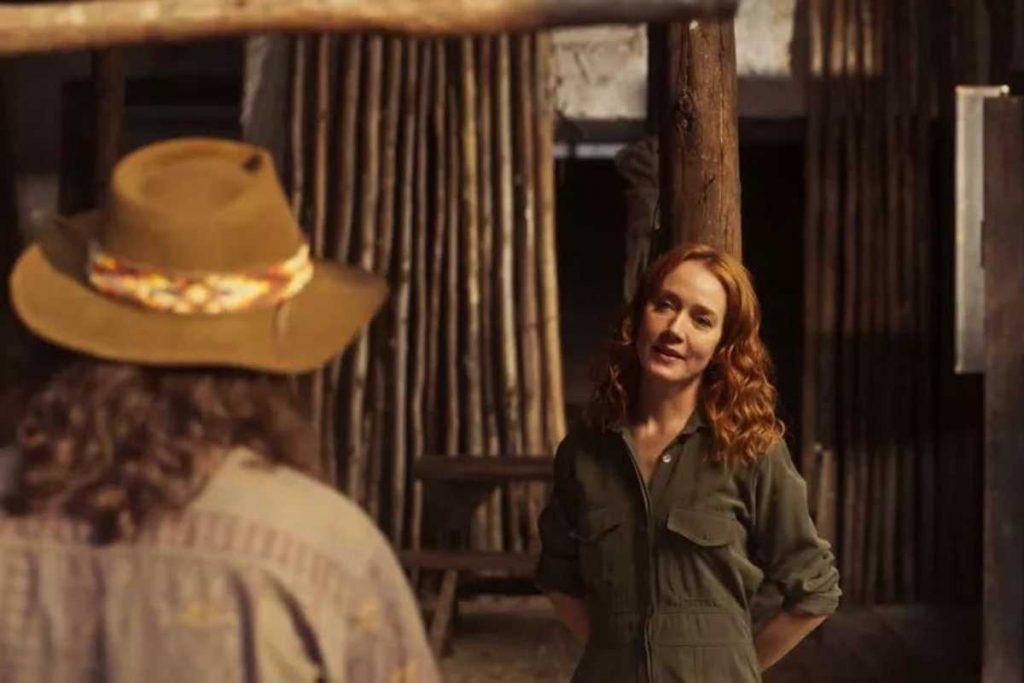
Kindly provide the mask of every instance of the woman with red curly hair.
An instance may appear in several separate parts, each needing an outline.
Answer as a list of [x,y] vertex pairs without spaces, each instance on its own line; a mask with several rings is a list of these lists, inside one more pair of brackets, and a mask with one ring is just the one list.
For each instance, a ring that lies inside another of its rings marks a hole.
[[[583,427],[570,433],[557,450],[552,498],[539,520],[543,549],[536,582],[548,595],[562,621],[586,646],[573,681],[754,682],[837,608],[840,592],[831,548],[818,535],[808,513],[805,484],[792,464],[775,411],[776,391],[769,378],[771,361],[759,335],[760,308],[747,271],[736,259],[704,245],[688,245],[668,251],[646,273],[620,320]],[[764,580],[775,583],[784,595],[783,610],[753,634],[749,603]]]

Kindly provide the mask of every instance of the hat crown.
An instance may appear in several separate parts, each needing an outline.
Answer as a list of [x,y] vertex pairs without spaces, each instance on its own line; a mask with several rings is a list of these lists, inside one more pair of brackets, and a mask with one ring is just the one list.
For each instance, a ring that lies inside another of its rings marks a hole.
[[126,156],[116,167],[111,180],[109,219],[98,239],[105,252],[127,261],[181,271],[209,272],[242,271],[280,262],[293,256],[304,241],[281,189],[270,155],[263,149],[240,142],[200,138],[189,138],[154,144]]

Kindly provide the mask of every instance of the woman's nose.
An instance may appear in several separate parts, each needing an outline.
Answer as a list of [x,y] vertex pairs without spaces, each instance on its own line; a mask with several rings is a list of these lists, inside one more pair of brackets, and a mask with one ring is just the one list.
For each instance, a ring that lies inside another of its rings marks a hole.
[[685,336],[685,324],[683,320],[683,316],[679,315],[670,320],[664,331],[666,335],[671,336],[674,341],[682,340]]

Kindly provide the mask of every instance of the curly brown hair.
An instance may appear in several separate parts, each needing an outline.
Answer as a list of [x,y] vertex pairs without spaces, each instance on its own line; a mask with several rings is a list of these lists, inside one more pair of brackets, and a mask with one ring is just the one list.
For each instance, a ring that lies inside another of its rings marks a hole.
[[726,290],[727,304],[722,337],[701,382],[700,406],[712,428],[715,440],[714,459],[731,464],[755,461],[783,436],[785,427],[775,414],[777,392],[771,381],[772,367],[770,356],[760,337],[760,306],[748,272],[738,260],[707,245],[691,244],[674,248],[662,255],[644,274],[632,299],[622,311],[615,325],[605,358],[598,370],[595,392],[586,413],[588,423],[595,428],[603,430],[625,426],[633,410],[642,375],[635,345],[635,333],[642,321],[645,307],[659,291],[668,275],[685,261],[699,261],[712,272]]
[[57,514],[88,522],[97,543],[132,538],[147,520],[163,513],[181,509],[200,492],[228,450],[245,446],[265,457],[268,462],[287,464],[316,477],[320,473],[312,430],[295,403],[284,379],[238,371],[151,368],[82,358],[73,361],[36,392],[18,423],[16,442],[23,460],[13,493],[3,501],[10,514]]

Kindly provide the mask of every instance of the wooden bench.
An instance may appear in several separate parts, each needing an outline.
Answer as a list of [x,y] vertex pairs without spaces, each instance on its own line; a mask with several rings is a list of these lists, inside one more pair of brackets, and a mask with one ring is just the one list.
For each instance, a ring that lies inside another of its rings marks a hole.
[[[505,457],[439,456],[426,456],[415,462],[412,472],[413,478],[427,485],[443,486],[452,495],[445,499],[446,507],[452,512],[463,529],[468,529],[472,512],[487,499],[496,488],[509,483],[528,482],[549,482],[552,477],[552,460],[548,457],[510,456]],[[408,570],[441,572],[441,585],[429,624],[429,638],[432,649],[440,657],[447,642],[456,608],[459,581],[462,574],[497,573],[509,578],[527,579],[532,576],[539,556],[533,553],[480,551],[459,548],[406,550],[400,553],[401,562]]]

